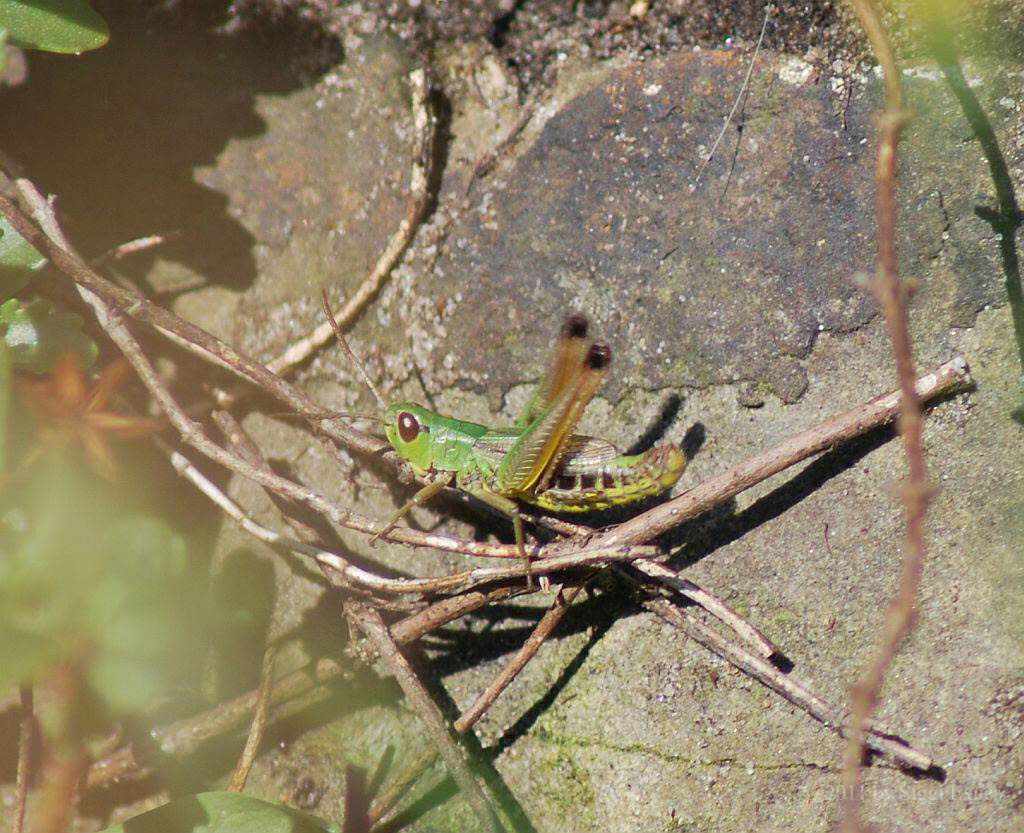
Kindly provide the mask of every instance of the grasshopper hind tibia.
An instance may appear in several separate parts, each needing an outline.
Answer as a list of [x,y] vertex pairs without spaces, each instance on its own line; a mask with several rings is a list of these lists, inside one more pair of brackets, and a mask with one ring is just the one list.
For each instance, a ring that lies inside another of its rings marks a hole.
[[563,337],[571,339],[581,339],[586,338],[589,327],[589,321],[582,313],[572,313],[567,315],[563,325],[562,333]]
[[612,355],[610,347],[606,344],[602,343],[595,343],[590,346],[585,361],[586,366],[593,370],[602,370],[606,368],[610,365]]

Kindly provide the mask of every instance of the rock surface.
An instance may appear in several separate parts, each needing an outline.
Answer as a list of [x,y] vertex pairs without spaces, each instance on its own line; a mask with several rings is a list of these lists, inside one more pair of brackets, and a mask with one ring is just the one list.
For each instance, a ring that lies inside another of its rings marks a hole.
[[[493,174],[477,183],[440,243],[436,216],[412,254],[355,333],[361,349],[392,394],[435,399],[442,410],[481,421],[508,422],[542,368],[550,339],[565,309],[585,310],[616,353],[614,371],[585,426],[626,446],[681,394],[665,436],[678,440],[698,423],[707,437],[684,479],[690,485],[801,429],[892,386],[885,330],[852,275],[872,265],[872,96],[833,97],[814,68],[787,56],[762,55],[742,112],[742,133],[731,127],[695,187],[691,187],[743,80],[746,59],[730,53],[696,53],[643,63],[568,66]],[[1019,560],[1024,477],[1020,427],[1009,415],[1019,402],[1019,362],[996,244],[974,209],[991,189],[983,157],[957,149],[969,132],[942,82],[925,76],[907,79],[919,116],[907,135],[901,165],[902,268],[921,280],[913,314],[922,368],[964,351],[978,387],[938,404],[927,418],[932,479],[942,487],[931,514],[931,554],[922,595],[921,623],[889,677],[881,721],[937,757],[947,781],[914,781],[882,762],[866,771],[866,814],[885,829],[908,829],[926,812],[933,830],[1012,830],[1019,824],[1022,671]],[[812,721],[610,590],[579,609],[478,728],[517,810],[538,831],[828,829],[835,820],[840,743]],[[797,664],[793,674],[836,703],[869,657],[899,568],[900,511],[889,492],[902,471],[900,444],[882,432],[741,495],[732,507],[690,527],[678,556],[690,575],[717,591],[781,644]],[[540,611],[526,602],[457,626],[428,649],[456,708],[467,706],[524,638]],[[323,771],[338,753],[371,769],[389,742],[414,758],[407,713],[397,704],[349,713],[303,736],[304,771]],[[441,197],[461,192],[484,134],[499,138],[515,122],[506,91],[516,82],[497,79],[483,103],[452,100],[452,142]],[[306,381],[328,401],[367,400],[327,378],[352,378],[344,360],[327,354],[311,365]],[[364,552],[397,568],[433,574],[459,568],[459,559],[393,550]],[[476,830],[457,801],[428,812],[410,829]],[[296,435],[278,449],[309,477],[323,476],[330,467]],[[419,510],[413,523],[467,529],[443,511]],[[368,510],[386,517],[405,491],[386,501],[363,495]],[[321,811],[340,804],[330,777]],[[281,758],[266,778],[281,788]],[[310,324],[316,307],[298,297]]]

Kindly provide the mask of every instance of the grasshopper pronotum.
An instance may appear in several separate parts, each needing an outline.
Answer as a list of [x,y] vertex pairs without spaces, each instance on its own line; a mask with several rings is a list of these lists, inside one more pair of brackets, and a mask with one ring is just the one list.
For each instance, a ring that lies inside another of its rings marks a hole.
[[[517,500],[556,512],[584,512],[629,503],[666,491],[678,481],[685,466],[685,456],[677,445],[668,442],[637,455],[623,455],[607,440],[572,433],[607,372],[612,357],[609,346],[588,339],[588,321],[582,314],[569,314],[561,330],[549,370],[512,428],[494,428],[438,414],[411,401],[397,401],[386,406],[370,385],[384,410],[384,433],[395,451],[417,474],[434,478],[397,511],[375,538],[387,533],[414,507],[421,504],[451,484],[512,517],[517,547],[529,565]],[[333,325],[334,319],[324,297],[325,310]],[[339,340],[345,340],[335,325]]]

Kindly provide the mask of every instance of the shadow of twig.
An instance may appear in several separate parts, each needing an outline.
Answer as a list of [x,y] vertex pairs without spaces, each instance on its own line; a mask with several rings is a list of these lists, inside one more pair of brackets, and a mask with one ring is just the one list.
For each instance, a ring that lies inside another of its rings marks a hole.
[[[999,236],[1006,291],[1012,318],[1019,359],[1024,369],[1024,289],[1022,285],[1019,254],[1016,245],[1016,233],[1024,222],[1024,217],[1018,205],[1011,177],[990,120],[964,76],[959,60],[952,33],[941,23],[934,21],[928,33],[928,45],[939,64],[949,88],[957,100],[981,147],[982,152],[988,164],[996,192],[998,207],[996,211],[981,207],[976,208],[977,216],[989,223]],[[1024,403],[1013,412],[1014,419],[1024,424]]]

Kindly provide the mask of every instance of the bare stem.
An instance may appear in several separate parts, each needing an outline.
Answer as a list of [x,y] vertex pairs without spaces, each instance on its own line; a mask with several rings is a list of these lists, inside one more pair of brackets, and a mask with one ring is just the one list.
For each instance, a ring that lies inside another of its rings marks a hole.
[[[653,598],[643,602],[645,608],[652,611],[725,660],[812,716],[828,728],[843,737],[849,737],[850,722],[848,713],[824,700],[762,658],[725,639],[714,630],[665,599]],[[934,765],[930,757],[869,723],[866,743],[872,749],[889,756],[903,765],[925,772]]]
[[768,660],[782,653],[777,646],[760,631],[709,591],[690,580],[682,577],[675,571],[659,563],[645,559],[637,559],[630,568],[670,588],[701,607],[727,625],[744,641],[748,643],[762,658]]
[[[602,546],[647,541],[692,518],[804,459],[834,447],[892,421],[898,414],[903,393],[895,389],[825,422],[792,436],[778,445],[744,461],[638,516],[593,536],[588,546]],[[962,356],[958,356],[918,378],[915,384],[912,376],[910,390],[916,401],[933,398],[969,380],[969,370]],[[553,553],[567,546],[562,542],[544,547],[544,553]]]

